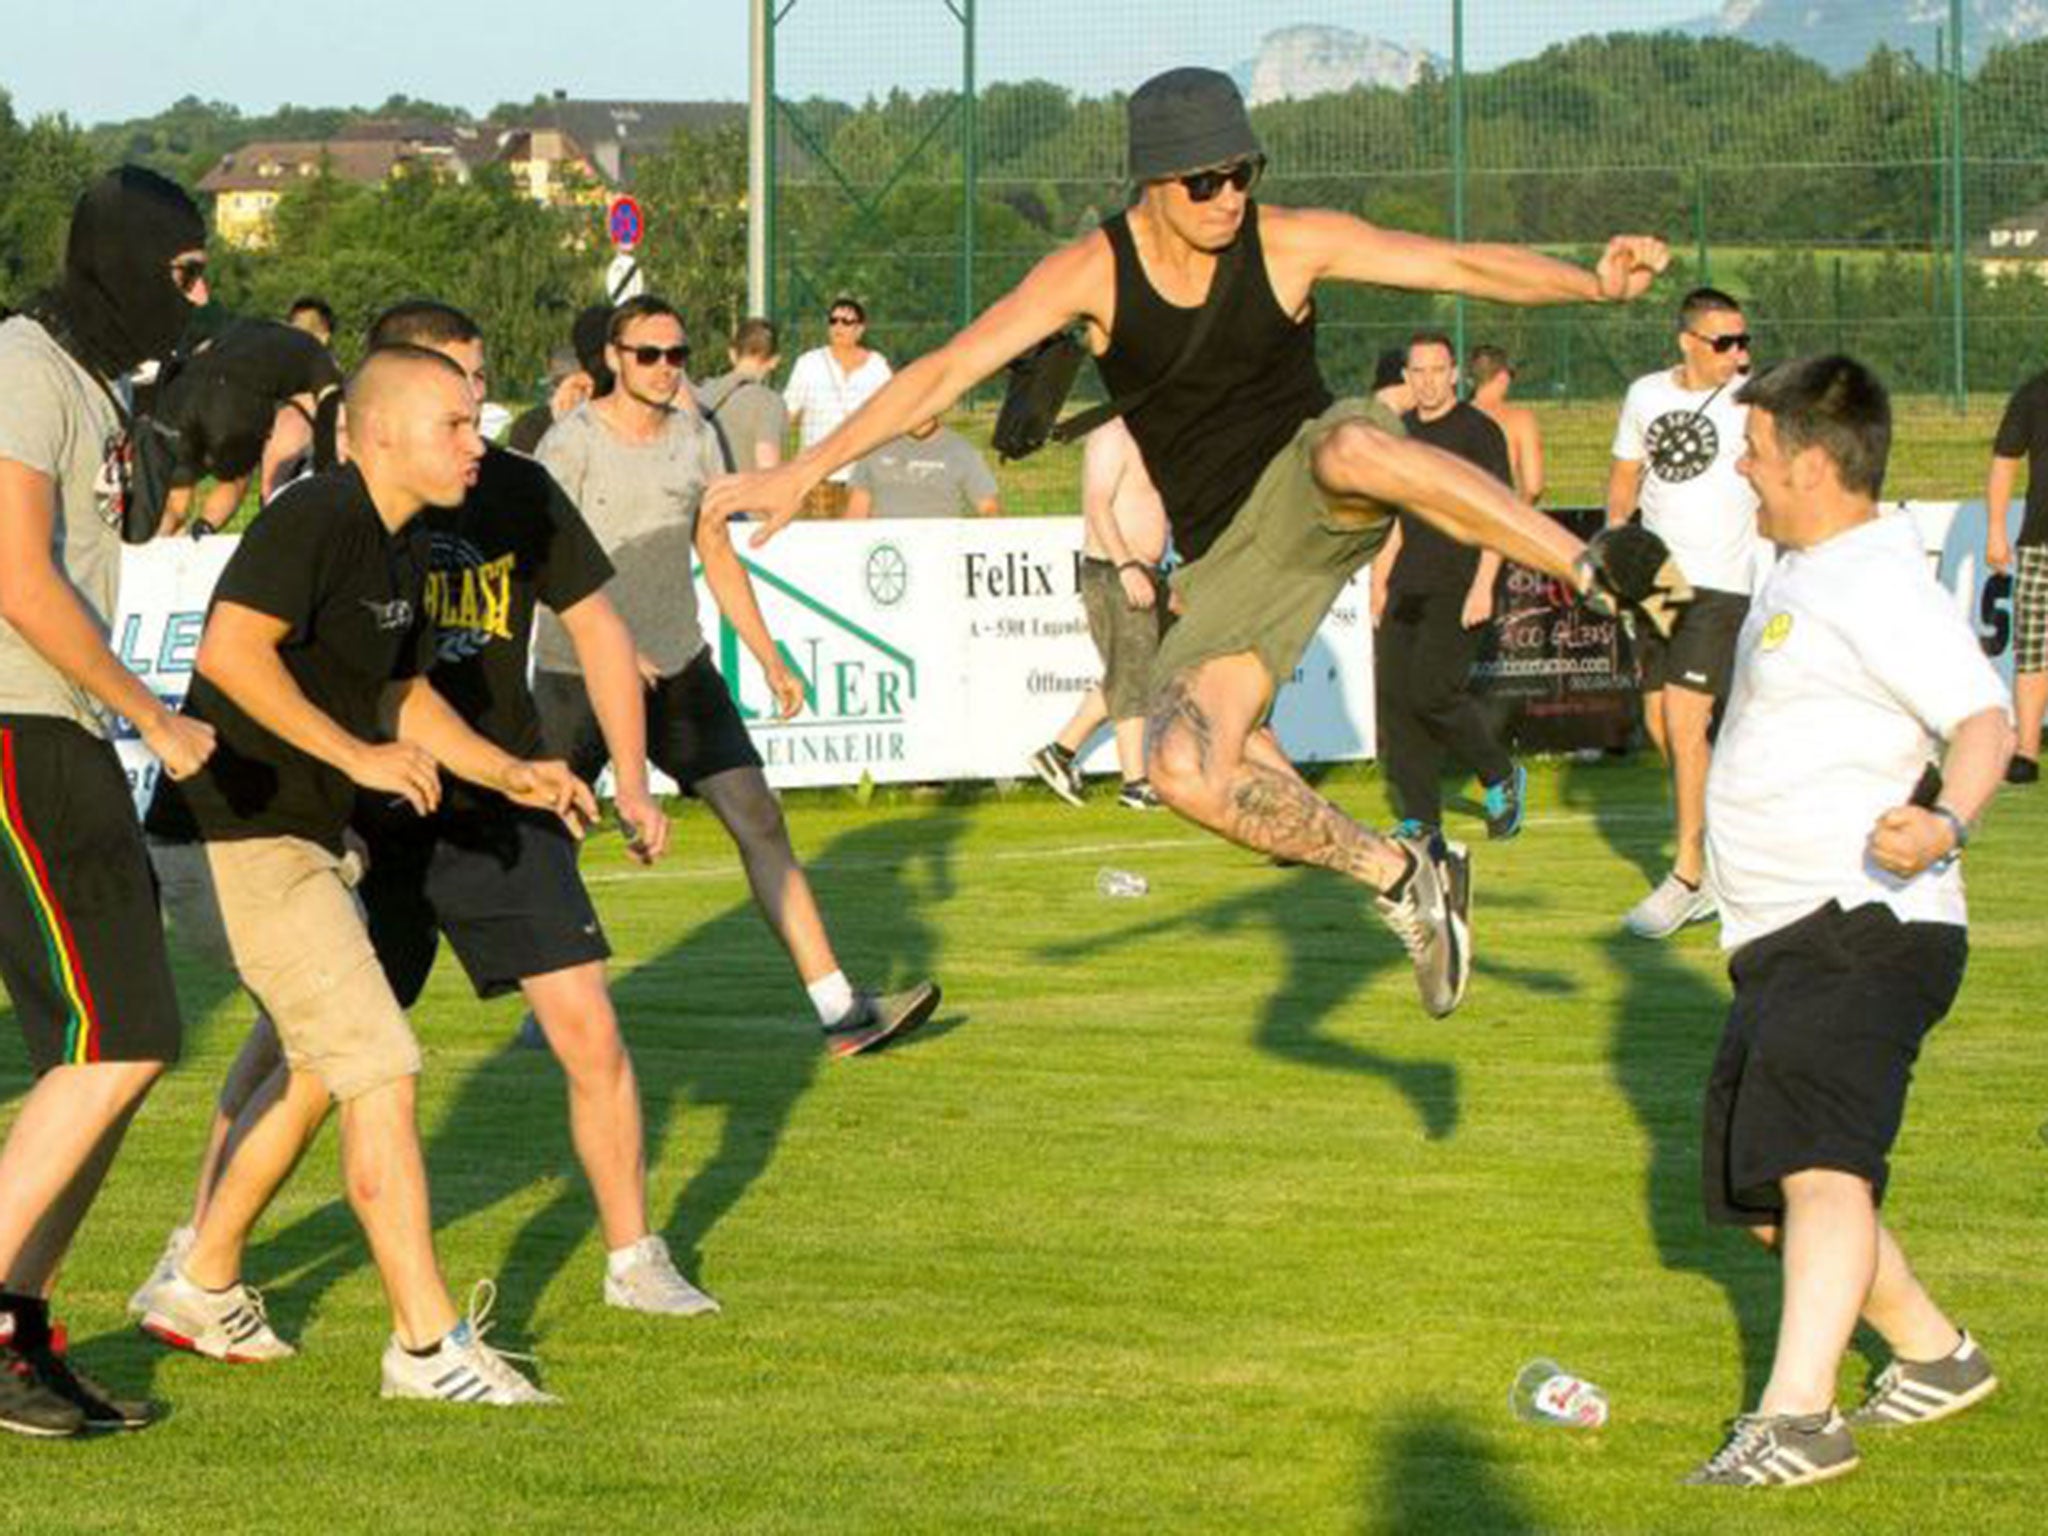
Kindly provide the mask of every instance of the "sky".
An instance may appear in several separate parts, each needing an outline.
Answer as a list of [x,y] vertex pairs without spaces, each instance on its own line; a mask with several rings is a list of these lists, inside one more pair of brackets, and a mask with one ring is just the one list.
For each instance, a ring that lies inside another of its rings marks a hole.
[[[254,116],[287,102],[307,106],[373,106],[395,93],[483,111],[559,89],[582,99],[743,100],[747,86],[749,0],[630,0],[586,8],[564,0],[345,0],[338,4],[292,4],[290,0],[0,0],[0,83],[22,119],[60,111],[82,124],[152,115],[185,95],[227,102]],[[1251,56],[1265,32],[1297,22],[1339,25],[1448,55],[1448,0],[1108,0],[978,0],[982,81],[1038,75],[1086,90],[1130,84],[1174,63],[1205,63],[1228,69]],[[789,8],[778,35],[786,87],[855,99],[899,84],[914,89],[958,82],[960,28],[941,0],[776,0]],[[1688,20],[1719,9],[1715,0],[1465,0],[1469,57],[1482,68],[1582,32],[1631,29]]]

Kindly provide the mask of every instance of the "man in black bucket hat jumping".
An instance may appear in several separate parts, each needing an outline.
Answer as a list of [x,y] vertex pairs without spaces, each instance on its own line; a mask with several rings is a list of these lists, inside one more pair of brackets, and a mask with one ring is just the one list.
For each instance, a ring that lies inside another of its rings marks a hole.
[[1129,172],[1139,191],[1131,207],[1050,256],[950,342],[913,363],[829,437],[777,469],[722,481],[708,493],[707,511],[760,513],[757,547],[792,519],[806,492],[829,472],[948,406],[968,388],[1047,336],[1079,323],[1111,398],[1144,394],[1125,417],[1162,494],[1183,565],[1173,583],[1179,620],[1160,646],[1148,712],[1146,768],[1159,797],[1182,815],[1241,845],[1276,858],[1324,866],[1365,885],[1413,959],[1425,1009],[1440,1017],[1457,1006],[1470,971],[1466,870],[1442,844],[1386,839],[1351,819],[1299,778],[1264,727],[1274,700],[1339,591],[1381,545],[1395,507],[1587,591],[1599,582],[1576,537],[1530,510],[1486,473],[1403,435],[1392,415],[1369,401],[1335,401],[1316,366],[1314,286],[1323,279],[1448,292],[1515,304],[1625,301],[1642,295],[1668,258],[1661,240],[1618,236],[1590,271],[1514,246],[1457,244],[1378,228],[1345,213],[1264,207],[1251,196],[1267,162],[1234,83],[1212,69],[1178,68],[1144,83],[1129,100]]

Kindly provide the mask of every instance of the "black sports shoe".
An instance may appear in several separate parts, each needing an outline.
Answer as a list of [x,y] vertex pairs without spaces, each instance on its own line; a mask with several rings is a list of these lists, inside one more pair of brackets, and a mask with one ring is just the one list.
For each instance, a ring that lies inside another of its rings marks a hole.
[[841,1020],[824,1028],[828,1047],[833,1057],[845,1057],[865,1052],[914,1029],[929,1019],[941,1000],[941,991],[937,983],[927,981],[900,992],[883,995],[865,991],[856,992],[854,1005]]
[[155,1421],[156,1408],[146,1400],[118,1397],[71,1362],[64,1328],[53,1325],[49,1344],[23,1352],[25,1358],[47,1388],[79,1409],[86,1430],[133,1430],[147,1427]]
[[55,1390],[27,1356],[10,1348],[0,1348],[0,1428],[27,1436],[42,1438],[60,1438],[76,1435],[85,1427],[86,1418],[79,1406]]
[[1079,807],[1085,804],[1085,779],[1073,755],[1056,742],[1048,744],[1032,754],[1028,761],[1032,769],[1055,794],[1069,805]]
[[2037,758],[2015,754],[2009,761],[2005,775],[2005,782],[2014,785],[2030,785],[2038,782],[2040,777],[2040,766]]

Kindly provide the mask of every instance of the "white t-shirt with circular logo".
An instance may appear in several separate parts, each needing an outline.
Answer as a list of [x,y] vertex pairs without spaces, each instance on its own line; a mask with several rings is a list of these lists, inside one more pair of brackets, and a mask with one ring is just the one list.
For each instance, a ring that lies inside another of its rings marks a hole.
[[1639,500],[1644,525],[1665,540],[1684,575],[1695,587],[1749,595],[1760,574],[1755,492],[1735,468],[1742,455],[1748,409],[1734,400],[1744,381],[1740,375],[1720,390],[1689,390],[1680,385],[1675,369],[1665,369],[1635,380],[1625,398],[1611,451],[1616,459],[1644,464]]

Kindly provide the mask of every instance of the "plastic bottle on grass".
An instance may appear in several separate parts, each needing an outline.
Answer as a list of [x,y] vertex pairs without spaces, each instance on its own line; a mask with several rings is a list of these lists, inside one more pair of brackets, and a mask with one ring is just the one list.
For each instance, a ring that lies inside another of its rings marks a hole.
[[1527,1363],[1518,1374],[1510,1394],[1510,1405],[1517,1417],[1528,1423],[1587,1429],[1600,1429],[1609,1419],[1610,1407],[1607,1397],[1598,1386],[1572,1374],[1553,1360],[1540,1358]]
[[1132,898],[1145,896],[1149,891],[1149,883],[1144,876],[1131,871],[1110,867],[1100,869],[1096,878],[1096,888],[1102,896],[1114,898]]

